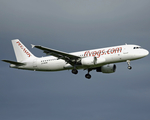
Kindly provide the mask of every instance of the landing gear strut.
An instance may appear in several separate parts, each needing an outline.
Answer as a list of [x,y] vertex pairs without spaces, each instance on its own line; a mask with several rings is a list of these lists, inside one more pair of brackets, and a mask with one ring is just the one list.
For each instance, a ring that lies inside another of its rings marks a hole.
[[130,60],[128,60],[126,61],[128,65],[128,69],[131,70],[132,68],[130,65]]
[[92,69],[88,69],[88,72],[85,76],[88,80],[89,79],[91,78],[91,75],[88,73],[93,70]]

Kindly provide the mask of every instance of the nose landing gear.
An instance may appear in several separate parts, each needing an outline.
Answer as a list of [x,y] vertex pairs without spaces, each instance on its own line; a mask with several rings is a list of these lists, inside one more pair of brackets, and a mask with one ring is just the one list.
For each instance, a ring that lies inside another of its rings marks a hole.
[[125,61],[127,62],[128,66],[127,68],[130,70],[133,68],[130,66],[130,60]]

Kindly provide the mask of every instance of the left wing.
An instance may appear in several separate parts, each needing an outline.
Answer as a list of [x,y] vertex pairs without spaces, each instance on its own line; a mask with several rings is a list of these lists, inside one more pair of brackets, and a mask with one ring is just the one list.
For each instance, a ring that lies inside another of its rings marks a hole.
[[39,49],[42,50],[44,50],[42,51],[48,55],[51,55],[57,57],[59,58],[57,59],[61,59],[65,60],[65,61],[73,66],[79,64],[79,63],[81,59],[81,57],[74,55],[64,52],[60,51],[45,47],[37,45],[32,45],[31,43],[32,48],[34,48],[34,47]]

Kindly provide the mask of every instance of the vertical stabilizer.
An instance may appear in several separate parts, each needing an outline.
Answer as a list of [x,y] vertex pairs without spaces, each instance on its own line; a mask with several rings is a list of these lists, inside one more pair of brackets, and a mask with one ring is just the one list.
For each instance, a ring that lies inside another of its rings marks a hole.
[[23,44],[18,40],[20,39],[14,39],[16,40],[12,40],[12,43],[14,50],[16,56],[17,62],[21,62],[25,60],[30,58],[35,57]]

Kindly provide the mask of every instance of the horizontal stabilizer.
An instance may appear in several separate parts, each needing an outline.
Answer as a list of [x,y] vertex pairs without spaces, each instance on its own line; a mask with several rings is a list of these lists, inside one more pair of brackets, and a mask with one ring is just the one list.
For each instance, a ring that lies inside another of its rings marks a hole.
[[1,60],[8,63],[13,64],[18,66],[25,65],[25,63],[18,62],[7,60]]

